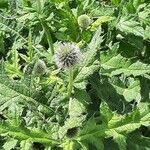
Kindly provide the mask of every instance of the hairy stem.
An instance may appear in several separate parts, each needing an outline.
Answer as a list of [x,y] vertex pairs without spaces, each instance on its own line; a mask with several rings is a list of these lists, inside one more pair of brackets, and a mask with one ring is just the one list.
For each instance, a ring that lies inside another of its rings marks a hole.
[[32,42],[32,35],[31,30],[29,30],[28,41],[28,48],[29,62],[31,62],[32,61],[33,55]]
[[73,68],[71,66],[69,69],[69,78],[68,91],[68,97],[70,98],[73,87]]

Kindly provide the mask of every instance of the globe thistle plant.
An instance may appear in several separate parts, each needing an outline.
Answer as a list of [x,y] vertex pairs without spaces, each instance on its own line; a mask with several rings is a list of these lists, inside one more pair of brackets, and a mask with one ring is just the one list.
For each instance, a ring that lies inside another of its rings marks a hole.
[[77,64],[79,63],[81,57],[81,53],[79,47],[73,43],[69,43],[69,42],[67,43],[58,43],[58,46],[55,51],[54,60],[56,64],[59,68],[65,68],[69,70],[69,76],[68,93],[69,98],[70,96],[72,91],[73,85],[73,67]]
[[78,17],[78,23],[80,27],[85,28],[86,28],[90,25],[91,21],[90,17],[87,15],[85,14]]
[[39,59],[38,59],[34,66],[34,70],[33,68],[34,72],[34,74],[40,76],[40,75],[44,75],[46,72],[47,71],[47,67],[44,61]]

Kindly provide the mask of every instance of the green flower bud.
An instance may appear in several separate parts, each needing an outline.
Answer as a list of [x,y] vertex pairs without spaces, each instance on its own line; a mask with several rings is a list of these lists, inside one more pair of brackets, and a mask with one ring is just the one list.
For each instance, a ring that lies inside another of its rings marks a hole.
[[34,67],[34,74],[37,75],[44,75],[46,73],[47,69],[47,67],[44,61],[39,59],[38,60],[35,64]]
[[78,23],[80,27],[85,28],[86,28],[90,25],[91,21],[90,17],[87,15],[85,14],[78,17]]
[[77,136],[79,129],[78,131],[78,127],[75,127],[68,129],[66,135],[68,138],[75,138],[73,137]]

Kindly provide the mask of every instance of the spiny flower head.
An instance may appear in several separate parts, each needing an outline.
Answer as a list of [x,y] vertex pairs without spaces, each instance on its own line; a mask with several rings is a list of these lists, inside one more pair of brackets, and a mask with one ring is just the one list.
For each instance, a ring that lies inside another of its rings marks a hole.
[[47,69],[47,67],[44,61],[40,59],[38,59],[34,66],[34,71],[35,75],[44,75],[46,73]]
[[79,47],[73,43],[69,43],[70,42],[66,43],[58,43],[58,45],[55,51],[54,60],[56,64],[59,68],[68,68],[72,67],[79,62],[79,61],[81,57],[81,53]]
[[90,25],[91,21],[90,17],[87,15],[85,14],[78,17],[78,23],[80,27],[85,28],[86,28]]

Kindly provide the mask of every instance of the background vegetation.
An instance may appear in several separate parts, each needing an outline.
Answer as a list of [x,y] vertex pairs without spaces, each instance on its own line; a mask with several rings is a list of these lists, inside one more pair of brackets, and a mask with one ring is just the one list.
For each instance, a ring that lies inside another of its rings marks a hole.
[[[150,0],[47,0],[1,0],[0,4],[0,93],[0,149],[9,150],[57,150],[61,149],[66,150],[150,150],[150,62]],[[74,42],[80,47],[83,57],[79,64],[74,67],[74,80],[72,93],[69,99],[67,94],[68,80],[68,69],[60,69],[55,65],[53,57],[58,41],[65,42]],[[78,23],[78,17],[84,14],[89,15],[91,22],[87,28],[80,27]],[[36,64],[39,59],[44,63],[46,71],[41,74],[36,68]]]

